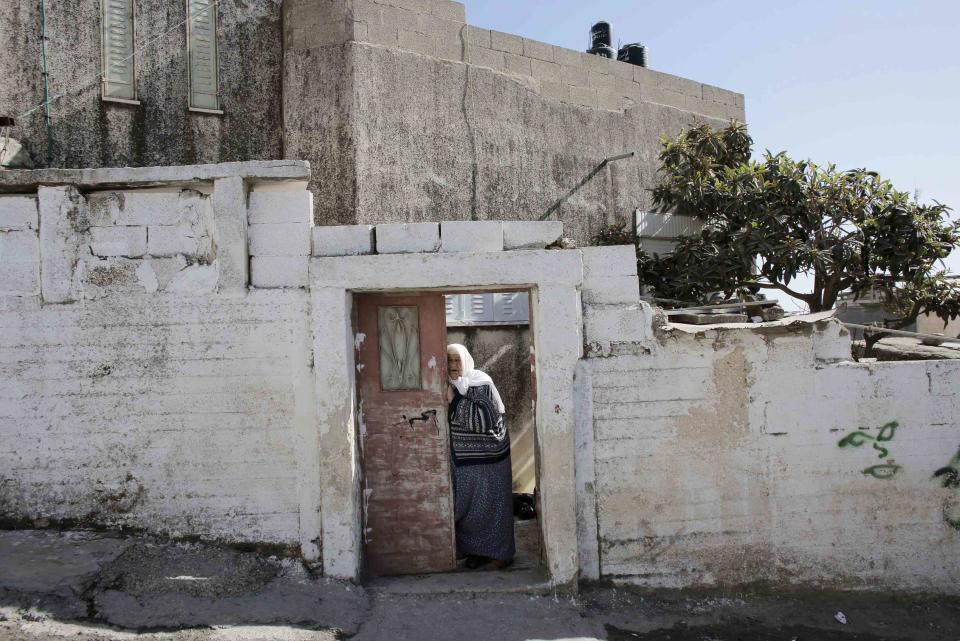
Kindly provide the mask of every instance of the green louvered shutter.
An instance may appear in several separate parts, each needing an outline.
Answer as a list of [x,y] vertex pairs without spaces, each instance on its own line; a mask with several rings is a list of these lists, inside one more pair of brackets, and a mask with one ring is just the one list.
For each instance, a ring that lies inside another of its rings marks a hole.
[[102,94],[104,98],[115,98],[129,100],[136,100],[135,84],[135,62],[133,54],[134,32],[133,0],[102,0],[102,51],[103,67]]
[[190,108],[219,110],[218,89],[218,70],[216,28],[216,19],[217,13],[216,0],[187,0],[189,13],[188,30],[188,47],[190,78]]

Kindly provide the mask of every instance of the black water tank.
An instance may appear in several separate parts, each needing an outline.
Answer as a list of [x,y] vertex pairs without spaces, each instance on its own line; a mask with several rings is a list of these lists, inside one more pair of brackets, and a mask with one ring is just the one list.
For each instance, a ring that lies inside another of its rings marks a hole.
[[593,25],[590,31],[591,49],[595,49],[603,47],[612,47],[612,29],[610,24],[605,21],[600,21]]
[[639,43],[631,43],[621,47],[618,54],[618,60],[642,67],[647,67],[646,50],[645,46]]

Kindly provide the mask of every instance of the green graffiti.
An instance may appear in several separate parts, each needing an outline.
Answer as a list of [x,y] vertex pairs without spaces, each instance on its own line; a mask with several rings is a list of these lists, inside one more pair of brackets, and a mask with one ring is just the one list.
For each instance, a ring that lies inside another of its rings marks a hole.
[[893,478],[902,468],[902,466],[894,464],[881,464],[877,465],[871,466],[861,471],[864,474],[882,480],[887,480]]
[[903,467],[896,464],[893,458],[889,459],[890,452],[889,448],[879,443],[888,443],[894,439],[899,423],[895,420],[881,426],[876,437],[861,430],[854,431],[842,438],[838,443],[839,448],[858,448],[871,441],[873,449],[877,451],[879,459],[888,459],[884,464],[873,465],[862,470],[863,474],[877,479],[886,480],[892,479]]
[[896,430],[899,426],[898,421],[892,421],[882,426],[876,440],[880,442],[885,442],[893,440]]
[[874,437],[860,431],[855,431],[839,441],[838,446],[842,448],[853,447],[858,447],[864,444],[868,440],[874,440]]
[[937,479],[943,477],[941,480],[944,488],[951,488],[955,489],[960,488],[960,449],[946,466],[935,471],[932,478]]
[[943,518],[945,523],[954,529],[960,531],[960,492],[956,491],[960,488],[960,448],[946,466],[934,471],[932,479],[939,480],[944,488],[954,490],[945,499],[943,505]]

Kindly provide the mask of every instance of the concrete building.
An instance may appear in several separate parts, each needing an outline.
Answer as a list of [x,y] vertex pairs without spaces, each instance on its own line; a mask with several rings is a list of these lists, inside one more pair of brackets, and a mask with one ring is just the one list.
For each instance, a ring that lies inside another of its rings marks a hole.
[[[548,219],[564,221],[566,233],[583,245],[600,226],[614,219],[630,220],[634,209],[649,207],[661,134],[675,134],[697,118],[716,125],[745,118],[743,95],[693,81],[467,24],[464,5],[448,0],[269,0],[216,4],[206,0],[108,0],[103,6],[132,20],[106,24],[98,2],[71,0],[48,3],[46,20],[41,20],[38,2],[17,1],[0,5],[0,27],[8,44],[0,66],[0,115],[17,116],[12,135],[22,141],[36,165],[68,168],[169,165],[265,159],[303,159],[311,162],[315,220],[322,225],[451,220]],[[43,108],[19,116],[45,101],[40,35],[47,36],[47,65],[50,96],[63,96],[51,103],[49,137]],[[202,40],[188,38],[188,26],[196,33],[215,30],[215,50],[196,51]],[[603,166],[604,158],[631,151],[636,156]],[[112,70],[106,83],[99,82],[105,63]]]
[[[372,295],[431,301],[433,319],[443,319],[443,292],[526,291],[530,301],[536,471],[543,556],[539,569],[506,574],[503,580],[517,589],[575,589],[577,579],[602,579],[652,588],[727,587],[764,584],[957,594],[960,583],[960,493],[957,489],[960,361],[853,363],[849,335],[829,313],[756,325],[674,326],[640,300],[633,246],[545,250],[562,233],[555,222],[484,221],[313,227],[308,165],[298,161],[157,168],[0,172],[0,522],[9,525],[45,522],[130,527],[179,538],[276,545],[316,563],[326,576],[357,580],[375,547],[385,541],[424,546],[407,514],[426,505],[426,515],[440,523],[449,504],[442,489],[444,456],[403,462],[396,454],[412,440],[426,448],[444,443],[444,405],[424,405],[423,423],[393,423],[388,452],[396,478],[386,490],[369,482],[383,460],[369,455],[378,421],[397,422],[400,411],[383,413],[362,382],[374,374],[376,332],[361,332],[364,299]],[[436,334],[424,330],[419,353],[424,395],[437,394],[438,369]],[[371,514],[385,503],[393,515],[388,537]]]

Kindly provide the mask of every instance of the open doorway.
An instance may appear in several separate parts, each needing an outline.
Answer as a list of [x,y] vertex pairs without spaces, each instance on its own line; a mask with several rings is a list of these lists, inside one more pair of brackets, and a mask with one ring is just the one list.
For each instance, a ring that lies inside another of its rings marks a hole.
[[513,564],[507,569],[526,570],[539,568],[541,563],[541,531],[537,516],[537,483],[535,447],[535,430],[534,345],[530,325],[529,292],[472,292],[445,295],[445,313],[448,343],[462,344],[469,350],[477,368],[489,375],[496,385],[505,407],[505,418],[510,441],[513,518],[515,553]]
[[[510,442],[510,462],[498,468],[507,475],[507,494],[499,493],[498,532],[513,531],[514,561],[505,571],[537,569],[541,564],[541,530],[536,516],[535,395],[529,296],[528,292],[411,292],[357,294],[354,317],[361,469],[363,562],[367,576],[417,575],[470,570],[469,558],[457,558],[456,518],[464,519],[463,479],[486,467],[454,468],[448,415],[446,349],[451,342],[463,345],[472,353],[477,369],[485,371],[493,380],[502,398],[505,422]],[[457,487],[461,487],[459,505],[455,500]],[[465,539],[470,528],[461,527],[461,534]],[[479,514],[470,507],[473,521]]]

